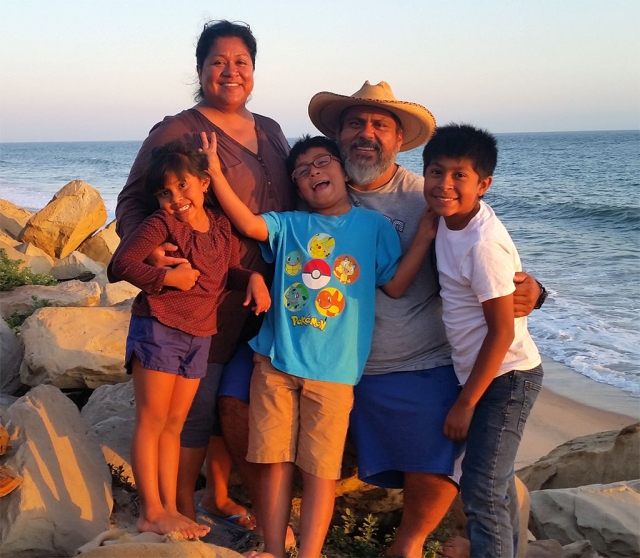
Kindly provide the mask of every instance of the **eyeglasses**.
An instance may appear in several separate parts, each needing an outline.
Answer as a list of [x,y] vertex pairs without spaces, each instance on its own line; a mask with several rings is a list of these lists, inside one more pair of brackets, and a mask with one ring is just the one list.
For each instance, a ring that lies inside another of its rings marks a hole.
[[313,160],[310,164],[304,164],[299,166],[295,168],[291,176],[293,180],[296,180],[303,177],[307,176],[309,174],[312,165],[316,168],[321,168],[328,165],[332,159],[340,160],[338,158],[329,154],[325,154],[327,155],[322,155]]

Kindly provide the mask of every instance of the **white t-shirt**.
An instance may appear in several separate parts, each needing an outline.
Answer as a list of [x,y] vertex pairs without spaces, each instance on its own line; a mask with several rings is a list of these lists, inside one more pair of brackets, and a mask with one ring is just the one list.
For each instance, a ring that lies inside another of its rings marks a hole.
[[[482,311],[482,302],[511,294],[516,290],[513,281],[514,273],[522,269],[518,252],[507,230],[487,204],[481,201],[480,211],[462,231],[447,229],[444,219],[440,218],[436,241],[436,257],[443,303],[443,319],[450,344],[455,371],[462,386],[468,378],[488,329]],[[537,349],[527,330],[527,318],[515,318],[515,337],[496,376],[515,370],[528,370],[540,364],[541,360]]]

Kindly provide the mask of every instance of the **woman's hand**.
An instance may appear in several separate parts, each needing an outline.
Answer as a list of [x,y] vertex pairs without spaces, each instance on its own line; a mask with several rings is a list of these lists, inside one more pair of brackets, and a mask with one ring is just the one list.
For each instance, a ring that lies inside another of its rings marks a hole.
[[262,312],[265,312],[270,308],[271,302],[269,291],[262,276],[258,273],[254,273],[250,278],[246,293],[246,297],[243,305],[248,306],[251,302],[253,300],[255,304],[250,309],[257,315]]
[[161,268],[162,267],[171,267],[190,262],[185,258],[179,258],[168,256],[167,257],[166,252],[172,252],[177,251],[178,247],[168,242],[165,242],[154,249],[144,261],[144,262],[153,267]]
[[[211,132],[211,139],[209,139],[204,131],[200,134],[203,146],[200,151],[207,155],[209,163],[209,173],[211,178],[215,180],[215,177],[222,175],[222,171],[219,158],[217,154],[217,140],[215,132]],[[215,182],[213,186],[215,189]]]

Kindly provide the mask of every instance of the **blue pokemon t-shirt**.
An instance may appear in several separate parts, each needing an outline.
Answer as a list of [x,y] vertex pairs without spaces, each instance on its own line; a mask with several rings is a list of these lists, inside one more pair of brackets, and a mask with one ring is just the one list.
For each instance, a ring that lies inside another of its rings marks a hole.
[[386,284],[395,274],[401,254],[397,232],[383,215],[375,211],[354,207],[342,216],[329,216],[298,211],[281,213],[271,212],[263,214],[269,233],[268,241],[261,243],[262,255],[267,262],[275,262],[275,274],[271,290],[272,303],[258,335],[249,343],[257,353],[270,357],[275,368],[295,376],[352,385],[359,381],[370,350],[374,324],[376,287]]

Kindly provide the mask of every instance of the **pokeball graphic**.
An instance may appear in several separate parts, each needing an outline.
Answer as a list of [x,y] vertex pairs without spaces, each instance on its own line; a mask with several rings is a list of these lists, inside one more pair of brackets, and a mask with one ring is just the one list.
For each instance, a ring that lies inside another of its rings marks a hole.
[[315,259],[308,262],[304,267],[302,271],[302,278],[304,285],[311,289],[320,289],[328,284],[331,278],[331,269],[329,265],[325,260]]
[[329,287],[320,291],[315,300],[317,310],[324,316],[331,317],[337,316],[344,308],[345,304],[345,298],[341,291],[333,287]]

